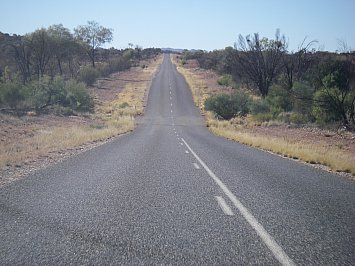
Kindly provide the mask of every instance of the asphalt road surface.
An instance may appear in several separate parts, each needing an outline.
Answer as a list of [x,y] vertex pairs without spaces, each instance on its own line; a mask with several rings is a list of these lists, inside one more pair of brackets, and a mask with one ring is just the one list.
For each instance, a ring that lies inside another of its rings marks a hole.
[[208,132],[198,111],[194,106],[190,92],[184,80],[171,63],[169,56],[165,56],[159,72],[152,83],[145,115],[134,132],[94,149],[34,173],[27,177],[0,188],[0,265],[7,265],[110,265],[139,265],[143,264],[204,265],[254,264],[275,265],[355,265],[355,182],[305,165],[217,137]]

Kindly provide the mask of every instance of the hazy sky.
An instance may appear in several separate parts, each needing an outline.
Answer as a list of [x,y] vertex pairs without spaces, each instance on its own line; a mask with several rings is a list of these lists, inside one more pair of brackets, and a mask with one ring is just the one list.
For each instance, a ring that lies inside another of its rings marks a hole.
[[0,31],[15,34],[23,34],[31,32],[39,28],[61,23],[66,27],[72,30],[76,26],[86,24],[88,20],[95,20],[104,26],[114,29],[114,41],[107,47],[126,48],[130,42],[145,47],[165,47],[212,50],[221,49],[227,46],[233,46],[239,34],[245,35],[257,32],[262,36],[272,38],[277,28],[283,32],[289,41],[290,50],[295,49],[307,35],[309,40],[317,39],[318,43],[315,48],[321,47],[325,50],[334,51],[339,48],[338,39],[344,40],[354,51],[355,47],[355,0],[243,0],[187,0],[174,1],[164,0],[104,0],[100,1],[82,0],[52,0],[18,0],[14,1],[0,0],[1,11],[0,22]]

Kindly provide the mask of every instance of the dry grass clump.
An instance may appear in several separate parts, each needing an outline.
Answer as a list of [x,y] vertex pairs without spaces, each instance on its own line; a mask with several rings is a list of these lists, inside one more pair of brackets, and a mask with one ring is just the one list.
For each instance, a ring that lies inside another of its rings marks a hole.
[[209,130],[215,134],[247,145],[269,151],[287,157],[304,161],[313,164],[319,164],[324,165],[335,171],[351,173],[355,176],[355,157],[341,149],[327,146],[328,145],[314,144],[303,141],[297,141],[293,139],[265,136],[251,132],[247,129],[256,125],[252,118],[245,119],[239,124],[235,121],[218,121],[213,114],[204,110],[204,103],[207,98],[215,93],[216,91],[207,87],[205,82],[202,80],[190,69],[185,68],[179,64],[177,59],[173,56],[172,60],[177,65],[177,69],[185,78],[191,90],[195,104],[205,116]]
[[83,126],[57,127],[49,128],[46,130],[42,130],[33,136],[16,142],[6,143],[0,143],[0,167],[21,165],[25,161],[42,156],[55,151],[61,151],[80,146],[84,144],[99,141],[103,141],[117,135],[130,131],[133,126],[133,122],[127,117],[122,117],[113,124],[103,125],[99,124],[95,125]]

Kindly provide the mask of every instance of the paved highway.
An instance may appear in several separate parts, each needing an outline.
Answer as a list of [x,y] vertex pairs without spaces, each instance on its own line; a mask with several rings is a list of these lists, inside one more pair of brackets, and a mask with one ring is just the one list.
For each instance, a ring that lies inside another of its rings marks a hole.
[[289,160],[217,137],[208,132],[201,117],[193,104],[191,94],[184,80],[171,63],[169,56],[165,56],[159,72],[153,80],[144,117],[139,120],[139,126],[133,133],[120,137],[109,143],[32,174],[0,189],[0,265],[7,265],[122,265],[158,264],[189,265],[193,264],[208,265],[250,264],[277,265],[355,265],[355,183],[332,174]]

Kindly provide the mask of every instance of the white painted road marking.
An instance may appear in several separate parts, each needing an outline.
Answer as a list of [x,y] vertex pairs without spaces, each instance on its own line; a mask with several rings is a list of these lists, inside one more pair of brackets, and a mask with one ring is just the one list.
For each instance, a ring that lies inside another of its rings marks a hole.
[[283,265],[296,265],[292,260],[277,243],[274,239],[266,230],[257,220],[252,214],[236,197],[220,179],[211,171],[208,167],[198,156],[187,143],[182,137],[181,139],[190,151],[206,171],[215,182],[218,185],[239,211],[249,224],[256,232],[264,243],[269,249],[273,254],[276,259]]
[[196,169],[200,169],[200,167],[197,163],[193,163],[193,164]]
[[228,205],[223,198],[224,197],[217,196],[215,197],[220,207],[225,214],[229,216],[233,216],[234,214],[230,207]]
[[189,151],[187,150],[184,151],[186,152],[184,153],[189,154]]

